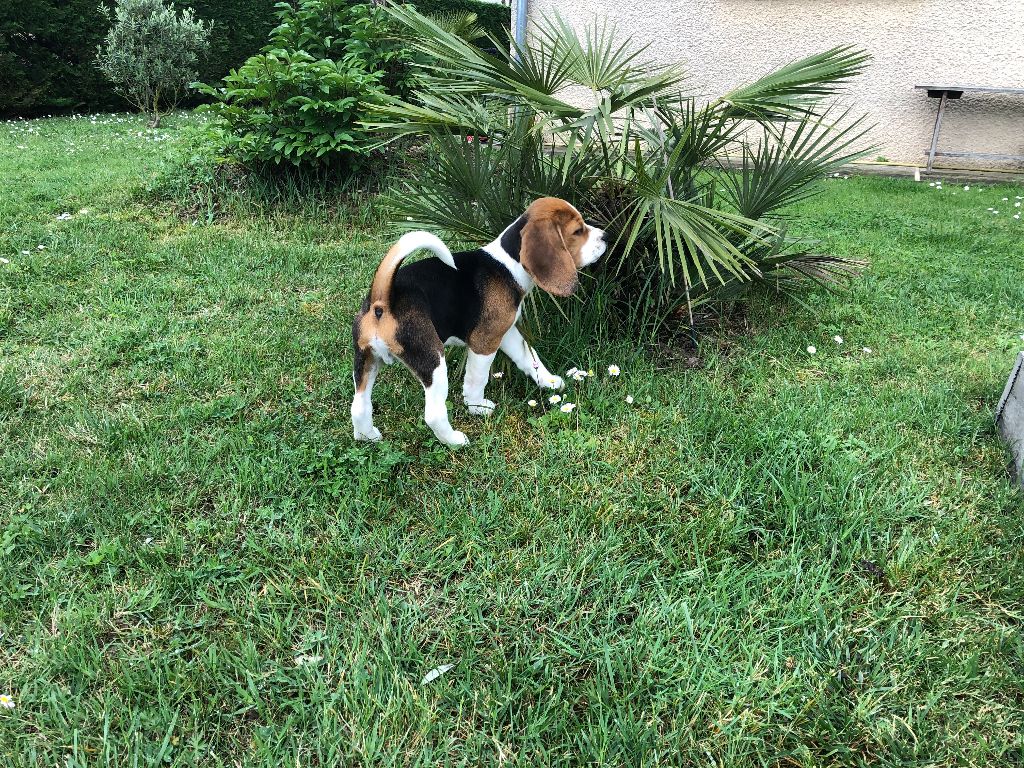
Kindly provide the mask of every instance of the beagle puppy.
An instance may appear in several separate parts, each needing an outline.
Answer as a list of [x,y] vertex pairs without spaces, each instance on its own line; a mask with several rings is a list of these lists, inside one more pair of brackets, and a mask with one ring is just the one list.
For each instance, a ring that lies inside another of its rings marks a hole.
[[[549,372],[515,326],[524,298],[536,285],[554,296],[569,296],[578,285],[577,271],[601,258],[606,249],[603,230],[587,225],[575,207],[560,198],[540,198],[491,243],[479,249],[452,254],[438,237],[421,231],[407,233],[392,246],[377,269],[368,294],[353,324],[355,394],[350,411],[356,440],[380,440],[381,432],[373,425],[371,392],[381,365],[400,360],[421,382],[425,391],[424,420],[440,441],[452,447],[469,443],[465,434],[451,427],[446,406],[449,386],[444,346],[468,346],[463,396],[471,414],[489,415],[496,405],[484,396],[490,368],[499,348],[538,386],[561,390],[564,381]],[[430,250],[437,256],[399,268],[406,257],[420,249]]]

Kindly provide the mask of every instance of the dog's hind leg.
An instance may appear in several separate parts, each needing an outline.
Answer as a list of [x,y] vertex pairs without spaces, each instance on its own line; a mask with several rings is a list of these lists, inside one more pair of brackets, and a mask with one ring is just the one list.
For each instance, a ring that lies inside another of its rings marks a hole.
[[424,381],[425,399],[424,419],[439,440],[449,446],[459,446],[468,444],[469,440],[464,433],[453,429],[449,422],[446,404],[449,388],[446,362],[443,353],[439,356],[439,364],[433,371],[429,382]]
[[469,444],[469,440],[464,433],[453,429],[449,421],[446,403],[449,387],[447,367],[442,348],[430,355],[437,363],[432,369],[426,361],[427,355],[403,355],[402,359],[420,380],[424,387],[425,399],[424,420],[441,442],[451,447]]
[[356,345],[354,358],[353,377],[356,389],[351,408],[351,415],[355,440],[376,441],[382,438],[380,431],[373,424],[372,390],[382,362],[369,347],[361,349]]

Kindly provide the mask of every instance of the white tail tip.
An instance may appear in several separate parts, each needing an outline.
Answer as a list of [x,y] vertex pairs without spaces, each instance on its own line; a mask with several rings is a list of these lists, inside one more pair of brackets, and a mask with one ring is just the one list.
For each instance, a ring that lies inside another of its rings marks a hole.
[[447,246],[436,236],[426,231],[413,231],[405,234],[398,240],[398,252],[403,257],[417,250],[424,249],[431,251],[446,264],[456,270],[456,266],[451,253]]

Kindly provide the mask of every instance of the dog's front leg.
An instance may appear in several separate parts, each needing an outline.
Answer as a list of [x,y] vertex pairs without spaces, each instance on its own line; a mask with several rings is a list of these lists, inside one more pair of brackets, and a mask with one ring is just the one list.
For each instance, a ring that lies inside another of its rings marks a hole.
[[564,389],[564,382],[562,378],[551,373],[540,359],[536,352],[526,341],[514,324],[505,334],[501,341],[500,348],[516,365],[519,369],[538,385],[543,388],[559,390]]
[[463,390],[464,400],[470,413],[477,415],[490,415],[495,407],[495,403],[484,397],[484,391],[489,378],[491,366],[497,352],[486,355],[467,350],[466,369]]

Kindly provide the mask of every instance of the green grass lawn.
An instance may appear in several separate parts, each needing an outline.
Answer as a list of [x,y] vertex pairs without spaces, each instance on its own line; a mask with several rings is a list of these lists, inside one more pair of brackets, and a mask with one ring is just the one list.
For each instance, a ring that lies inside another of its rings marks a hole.
[[[0,691],[13,697],[15,709],[0,709],[0,765],[53,766],[567,765],[876,766],[1019,765],[1024,759],[1024,521],[991,414],[1024,333],[1024,221],[1010,218],[1017,187],[948,187],[866,178],[829,180],[796,226],[833,253],[870,260],[871,268],[842,296],[807,290],[798,302],[755,302],[744,327],[705,334],[696,369],[629,344],[601,345],[551,336],[538,345],[553,371],[581,364],[598,374],[566,395],[579,406],[570,416],[528,408],[536,393],[513,368],[487,388],[500,409],[489,421],[474,417],[453,397],[452,421],[473,443],[457,453],[440,446],[422,421],[422,390],[403,368],[385,369],[375,394],[382,445],[352,442],[350,321],[388,238],[371,205],[188,219],[144,191],[163,161],[190,150],[178,116],[155,135],[124,116],[0,124],[0,421]],[[426,686],[422,676],[445,663],[455,667]]]

